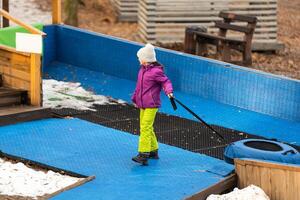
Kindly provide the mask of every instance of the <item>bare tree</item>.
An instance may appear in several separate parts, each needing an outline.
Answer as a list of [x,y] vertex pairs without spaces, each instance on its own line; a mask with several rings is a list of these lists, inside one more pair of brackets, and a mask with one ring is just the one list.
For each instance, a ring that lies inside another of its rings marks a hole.
[[74,26],[78,26],[78,9],[79,3],[82,4],[83,4],[83,1],[81,0],[65,0],[64,3],[64,10],[66,14],[66,20],[65,18],[64,23],[70,25]]

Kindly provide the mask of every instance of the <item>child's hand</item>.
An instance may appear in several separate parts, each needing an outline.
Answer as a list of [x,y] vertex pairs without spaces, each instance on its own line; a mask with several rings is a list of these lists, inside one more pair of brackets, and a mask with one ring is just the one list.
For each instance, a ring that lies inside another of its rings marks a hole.
[[167,96],[169,96],[167,97],[171,99],[172,98],[174,98],[174,97],[173,93],[169,93]]

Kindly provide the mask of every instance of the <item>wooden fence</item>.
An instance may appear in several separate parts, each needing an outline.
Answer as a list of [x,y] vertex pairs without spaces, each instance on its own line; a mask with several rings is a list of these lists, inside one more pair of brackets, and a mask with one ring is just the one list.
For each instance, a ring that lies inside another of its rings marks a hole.
[[241,188],[247,187],[251,184],[261,187],[270,198],[272,200],[296,200],[300,199],[300,166],[283,164],[278,164],[270,162],[266,162],[253,160],[241,160],[235,159],[235,167],[238,178],[238,187]]
[[0,74],[2,75],[3,81],[4,86],[21,89],[25,90],[30,91],[30,54],[17,52],[14,48],[7,47],[3,46],[0,46]]
[[36,54],[33,54],[17,52],[14,48],[4,46],[0,46],[0,73],[3,79],[3,85],[7,87],[18,89],[26,90],[28,93],[28,101],[31,105],[40,106],[41,102],[41,83],[40,60],[40,55]]
[[121,21],[135,22],[137,21],[138,9],[139,0],[110,0],[113,4],[114,5],[118,15],[118,20]]
[[[220,11],[228,11],[240,14],[245,14],[258,17],[258,21],[253,40],[253,49],[278,48],[277,35],[277,0],[206,0],[140,0],[138,13],[139,35],[144,42],[159,43],[172,43],[177,42],[182,43],[184,40],[184,36],[185,28],[192,25],[208,27],[208,31],[211,33],[215,33],[219,30],[214,27],[214,21],[219,20],[218,15]],[[242,36],[230,33],[229,36],[237,38]]]

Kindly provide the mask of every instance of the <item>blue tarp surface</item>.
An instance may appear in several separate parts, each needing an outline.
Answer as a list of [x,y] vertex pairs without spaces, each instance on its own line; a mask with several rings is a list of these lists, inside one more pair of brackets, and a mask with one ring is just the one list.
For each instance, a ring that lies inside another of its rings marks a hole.
[[[198,114],[209,123],[273,139],[294,144],[300,145],[300,81],[274,75],[222,62],[159,48],[157,48],[157,58],[165,67],[166,74],[170,77],[175,89],[175,96]],[[123,99],[130,102],[130,96],[134,89],[139,66],[136,53],[141,46],[140,44],[105,35],[94,33],[63,25],[51,25],[44,28],[47,35],[44,42],[44,49],[43,68],[45,77],[50,77],[60,80],[81,82],[85,88],[92,89],[97,93]],[[166,97],[163,94],[163,105],[160,111],[167,114],[177,115],[186,118],[195,119],[183,109],[174,112]]]
[[[190,95],[179,91],[175,91],[175,96],[187,105],[208,123],[217,125],[237,130],[264,137],[294,144],[300,145],[300,123],[282,119],[240,108],[235,106],[232,106],[203,98],[194,95]],[[59,80],[80,82],[86,88],[91,89],[96,93],[122,99],[130,103],[130,98],[135,86],[135,82],[127,79],[123,79],[113,76],[79,67],[75,67],[71,65],[67,65],[59,62],[53,62],[45,71],[46,77],[50,77]],[[162,105],[160,112],[168,114],[175,115],[194,120],[197,120],[181,107],[176,111],[174,111],[167,97],[163,94],[161,94],[162,100]],[[115,89],[120,87],[123,89]]]
[[[222,180],[226,175],[232,171],[233,167],[220,160],[162,144],[160,154],[162,159],[155,161],[151,161],[149,167],[141,167],[132,162],[131,157],[136,153],[138,137],[77,119],[48,119],[33,122],[23,123],[11,126],[0,127],[0,149],[4,152],[86,175],[97,175],[95,180],[73,190],[62,193],[53,199],[183,199]],[[157,55],[159,60],[165,67],[166,73],[172,81],[175,89],[175,96],[197,113],[209,123],[269,138],[275,138],[281,141],[300,145],[300,82],[298,81],[216,61],[158,48]],[[135,82],[139,66],[136,56],[136,52],[142,45],[131,42],[62,25],[51,25],[43,28],[47,35],[44,41],[43,71],[46,78],[53,78],[59,80],[81,82],[85,88],[93,89],[96,93],[122,99],[128,102],[135,87]],[[161,112],[187,118],[194,119],[191,115],[181,108],[174,112],[167,98],[162,94],[163,102]]]
[[125,199],[138,200],[142,199],[146,200],[161,199],[182,199],[198,192],[220,181],[233,170],[233,166],[227,164],[223,161],[203,155],[190,152],[171,146],[160,144],[160,160],[150,160],[150,166],[146,167],[140,166],[130,160],[136,154],[138,137],[130,134],[98,125],[78,119],[47,119],[32,122],[22,123],[15,125],[0,127],[0,149],[6,153],[23,157],[32,160],[85,175],[95,175],[96,179],[79,187],[63,193],[52,199],[76,200],[97,199]]
[[[175,90],[187,94],[207,99],[209,101],[214,101],[278,118],[284,119],[300,123],[300,81],[291,79],[262,72],[255,70],[201,57],[191,55],[165,49],[157,48],[156,51],[158,61],[162,63],[167,74],[173,82]],[[45,55],[43,61],[44,69],[47,70],[51,63],[56,61],[113,76],[118,78],[136,81],[139,65],[136,52],[143,45],[136,43],[124,40],[101,34],[94,33],[76,28],[62,25],[54,25],[44,27],[44,31],[48,34],[44,42],[44,49]]]

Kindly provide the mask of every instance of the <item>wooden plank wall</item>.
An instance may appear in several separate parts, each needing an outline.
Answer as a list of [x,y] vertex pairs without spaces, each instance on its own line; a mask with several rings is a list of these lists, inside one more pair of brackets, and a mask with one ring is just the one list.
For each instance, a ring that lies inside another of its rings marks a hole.
[[31,92],[31,55],[26,53],[21,53],[16,51],[12,48],[0,46],[0,74],[2,75],[3,81],[3,86],[9,87],[17,89],[22,89],[28,91],[29,102],[30,102]]
[[243,160],[235,159],[235,167],[238,178],[238,187],[243,188],[253,184],[262,188],[269,197],[273,200],[293,200],[300,199],[300,166],[280,164],[276,164],[271,162],[267,162],[251,160]]
[[[277,43],[277,0],[263,0],[265,1],[257,0],[140,0],[138,14],[139,34],[144,42],[159,43],[165,43],[184,42],[184,35],[185,27],[193,25],[208,27],[208,32],[215,33],[219,30],[213,27],[214,21],[219,20],[218,15],[220,11],[228,11],[240,14],[245,14],[258,17],[258,23],[255,32],[253,42],[256,43]],[[235,35],[230,32],[230,36],[236,38],[241,37],[241,35]]]
[[[0,71],[3,75],[4,82],[4,86],[13,88],[27,90],[29,99],[28,101],[31,105],[38,106],[42,106],[42,100],[41,96],[42,92],[41,67],[41,55],[32,53],[31,54],[18,52],[17,53],[16,49],[11,47],[0,45]],[[16,18],[12,16],[6,11],[0,8],[0,15],[24,28],[28,31],[33,34],[37,34],[42,36],[46,36],[46,34],[32,26],[27,24]],[[60,16],[60,4],[61,0],[53,0],[53,5],[56,6],[56,18],[58,19]]]
[[118,16],[118,20],[121,21],[136,22],[137,20],[138,10],[138,6],[139,0],[111,0],[112,4],[115,6]]

